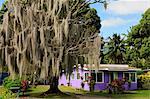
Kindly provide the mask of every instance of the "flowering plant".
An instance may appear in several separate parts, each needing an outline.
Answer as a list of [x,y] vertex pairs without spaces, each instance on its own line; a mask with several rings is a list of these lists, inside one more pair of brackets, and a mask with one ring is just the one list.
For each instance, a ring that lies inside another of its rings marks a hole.
[[26,80],[22,80],[21,83],[22,91],[26,91],[28,87],[28,81]]
[[126,80],[123,79],[119,80],[121,79],[116,79],[114,80],[109,84],[107,88],[108,88],[110,94],[111,93],[123,93],[123,92],[125,89],[123,85],[125,84]]

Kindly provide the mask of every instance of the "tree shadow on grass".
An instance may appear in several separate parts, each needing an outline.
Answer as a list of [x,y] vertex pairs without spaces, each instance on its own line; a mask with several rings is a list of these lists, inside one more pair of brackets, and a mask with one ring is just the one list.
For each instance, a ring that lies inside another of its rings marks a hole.
[[22,97],[35,98],[48,98],[57,99],[55,98],[60,99],[60,98],[63,99],[76,99],[77,98],[75,94],[65,94],[67,93],[61,94],[52,94],[44,95],[44,94],[40,92],[39,93],[35,93],[29,92],[31,93],[25,93],[24,95],[22,94],[20,95],[20,99]]

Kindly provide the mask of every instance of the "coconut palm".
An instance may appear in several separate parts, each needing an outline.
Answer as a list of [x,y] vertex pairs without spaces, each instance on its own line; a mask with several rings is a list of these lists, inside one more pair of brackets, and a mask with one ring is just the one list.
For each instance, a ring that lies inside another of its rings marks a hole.
[[112,38],[110,37],[109,36],[109,40],[106,44],[105,51],[106,49],[106,54],[105,54],[108,59],[108,62],[111,63],[119,64],[124,63],[125,55],[125,44],[123,43],[123,39],[121,39],[120,35],[114,34]]

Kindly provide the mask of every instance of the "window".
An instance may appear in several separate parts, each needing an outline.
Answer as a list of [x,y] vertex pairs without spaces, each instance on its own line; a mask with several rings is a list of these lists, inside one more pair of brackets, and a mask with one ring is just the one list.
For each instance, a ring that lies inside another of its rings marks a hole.
[[136,82],[136,73],[124,73],[124,78],[132,82]]
[[104,76],[102,72],[97,72],[99,73],[91,73],[92,80],[94,80],[96,82],[103,82],[103,76]]
[[131,73],[131,81],[134,82],[136,81],[135,77],[135,73]]
[[85,73],[85,81],[89,80],[88,79],[89,73]]
[[96,83],[96,73],[91,73],[92,81],[93,79]]
[[80,79],[80,73],[77,73],[77,79]]
[[113,77],[114,75],[113,80],[118,79],[118,74],[119,73],[115,72],[113,73]]
[[102,73],[97,73],[97,82],[103,82],[103,78],[102,80],[103,76]]

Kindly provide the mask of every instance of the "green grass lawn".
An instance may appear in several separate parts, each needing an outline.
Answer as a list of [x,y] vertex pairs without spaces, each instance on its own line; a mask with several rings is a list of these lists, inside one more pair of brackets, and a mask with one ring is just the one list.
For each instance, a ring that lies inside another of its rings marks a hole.
[[109,98],[114,99],[150,99],[150,90],[138,90],[136,91],[130,91],[126,92],[123,94],[109,94],[106,92],[95,92],[88,94],[91,96],[96,96],[99,97],[97,96],[101,97],[101,96],[111,99]]
[[[150,99],[150,90],[145,90],[129,91],[128,93],[124,94],[109,94],[105,91],[87,92],[89,91],[79,90],[75,89],[75,88],[63,86],[59,86],[59,89],[63,92],[68,94],[71,96],[65,95],[58,95],[54,94],[46,96],[45,98],[66,98],[64,99],[69,98],[67,99],[71,98],[75,98],[77,94],[78,96],[82,95],[80,96],[93,97],[97,97],[103,99],[101,98],[116,99]],[[38,86],[35,88],[30,88],[28,92],[24,93],[28,96],[26,97],[35,97],[42,98],[41,94],[46,91],[48,90],[49,86]],[[1,87],[0,88],[0,95],[4,93],[3,92],[5,89]]]

